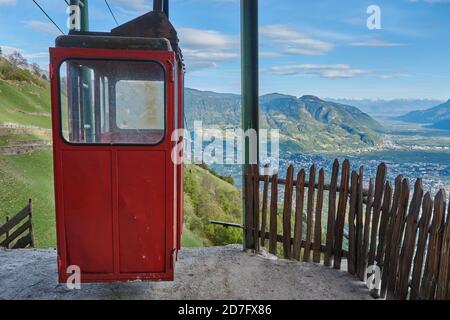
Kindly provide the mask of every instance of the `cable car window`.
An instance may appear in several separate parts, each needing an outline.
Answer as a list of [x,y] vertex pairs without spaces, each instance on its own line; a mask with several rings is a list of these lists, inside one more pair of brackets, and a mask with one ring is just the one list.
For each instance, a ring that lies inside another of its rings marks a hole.
[[61,66],[59,71],[61,106],[61,128],[63,137],[67,142],[77,144],[123,144],[154,145],[160,143],[165,137],[165,71],[161,64],[153,61],[93,60],[66,60]]

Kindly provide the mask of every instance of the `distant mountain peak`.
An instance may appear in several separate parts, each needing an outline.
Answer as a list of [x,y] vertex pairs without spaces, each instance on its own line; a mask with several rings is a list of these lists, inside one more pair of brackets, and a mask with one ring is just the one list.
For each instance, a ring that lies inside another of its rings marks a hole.
[[316,96],[312,95],[305,95],[300,98],[301,101],[309,101],[307,100],[312,101],[322,102],[325,101]]

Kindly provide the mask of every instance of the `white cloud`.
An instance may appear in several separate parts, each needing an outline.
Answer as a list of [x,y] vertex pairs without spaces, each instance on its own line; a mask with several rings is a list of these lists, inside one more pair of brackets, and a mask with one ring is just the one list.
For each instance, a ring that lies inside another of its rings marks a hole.
[[378,76],[381,80],[389,80],[397,78],[405,77],[409,77],[410,75],[406,73],[392,73],[388,74],[382,74]]
[[292,55],[322,55],[334,49],[334,44],[309,37],[302,33],[292,29],[284,25],[269,25],[261,27],[260,31],[260,35],[274,43],[283,54]]
[[0,6],[3,5],[14,5],[18,2],[15,0],[0,0]]
[[407,45],[403,43],[392,42],[376,40],[372,40],[368,41],[354,42],[349,45],[354,46],[374,47],[392,47],[403,46]]
[[60,35],[61,33],[52,23],[35,20],[31,20],[26,22],[26,26],[33,29],[37,31],[51,34],[56,35]]
[[19,52],[20,53],[28,60],[44,59],[48,59],[49,55],[47,52],[40,52],[30,53],[23,50],[19,48],[8,46],[0,46],[2,50],[3,55],[9,55],[15,52]]
[[361,69],[357,69],[353,68],[346,64],[301,64],[299,65],[278,66],[269,68],[268,71],[274,74],[281,75],[295,75],[299,74],[310,75],[317,75],[323,78],[351,78],[369,73],[366,71]]
[[239,51],[239,38],[237,37],[226,35],[213,30],[206,30],[190,28],[179,28],[178,31],[180,42],[187,65],[188,71],[190,71],[207,68],[213,68],[218,66],[220,62],[238,60],[240,56]]

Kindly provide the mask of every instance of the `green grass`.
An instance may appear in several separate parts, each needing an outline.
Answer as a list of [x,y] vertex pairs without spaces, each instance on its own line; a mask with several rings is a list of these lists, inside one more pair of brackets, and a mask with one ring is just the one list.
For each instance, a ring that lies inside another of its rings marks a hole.
[[34,126],[44,128],[51,128],[50,105],[50,91],[48,83],[41,87],[31,83],[16,82],[0,80],[0,123],[13,123],[26,126]]
[[54,247],[56,242],[55,221],[52,170],[52,154],[50,150],[39,150],[29,154],[15,155],[0,155],[0,183],[2,187],[0,194],[0,221],[4,222],[7,214],[12,216],[25,206],[30,197],[33,201],[34,214],[33,220],[35,231],[36,246],[41,248]]

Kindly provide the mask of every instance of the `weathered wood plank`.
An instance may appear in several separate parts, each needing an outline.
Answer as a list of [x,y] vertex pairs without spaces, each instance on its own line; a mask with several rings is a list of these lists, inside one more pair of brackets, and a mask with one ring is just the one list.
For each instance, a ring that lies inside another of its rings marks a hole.
[[303,262],[309,262],[311,257],[310,256],[311,246],[312,242],[313,220],[313,213],[315,193],[315,174],[316,170],[315,165],[312,165],[310,169],[309,182],[308,194],[307,211],[307,219],[306,240],[306,244],[303,257]]
[[0,228],[0,237],[2,236],[13,229],[16,225],[29,216],[31,208],[29,204],[26,207],[21,210],[18,214],[9,219],[9,221],[2,226]]
[[376,258],[376,264],[381,268],[383,264],[386,245],[386,234],[390,219],[391,204],[392,198],[392,188],[389,180],[385,185],[385,189],[384,193],[379,230],[377,251]]
[[[267,230],[267,211],[268,203],[269,183],[269,169],[267,165],[264,167],[263,188],[263,198],[262,202],[261,223],[261,230],[264,234]],[[263,236],[261,239],[261,246],[265,248],[265,239]]]
[[305,178],[306,174],[304,169],[301,169],[298,174],[297,178],[296,191],[296,199],[295,220],[294,231],[293,254],[293,259],[300,261],[301,251],[301,247],[303,231],[303,214],[304,206]]
[[33,241],[32,237],[32,233],[27,233],[26,235],[18,240],[17,241],[12,248],[13,249],[22,249],[32,245]]
[[360,257],[363,246],[364,213],[363,212],[363,190],[364,172],[364,168],[362,165],[359,169],[358,181],[357,190],[357,198],[356,221],[356,254],[355,252],[356,259],[355,263],[356,267],[356,274],[359,276],[361,272],[360,269]]
[[278,175],[274,175],[271,180],[272,181],[271,190],[271,195],[270,218],[270,227],[269,248],[269,253],[276,255],[277,251],[277,227],[278,205]]
[[421,291],[420,293],[421,299],[430,300],[435,299],[440,262],[440,251],[442,243],[442,229],[444,224],[445,202],[445,198],[444,191],[441,189],[435,197],[434,204],[434,212],[432,222],[430,229],[429,241],[425,266],[421,287]]
[[381,163],[378,167],[376,176],[375,187],[375,191],[373,207],[373,214],[371,231],[370,244],[368,263],[369,266],[374,265],[377,245],[377,238],[378,234],[380,217],[382,208],[382,204],[384,187],[386,180],[387,167],[385,163]]
[[363,244],[358,258],[359,266],[358,270],[360,271],[358,275],[360,280],[364,281],[366,276],[366,272],[368,264],[368,256],[370,237],[370,226],[372,214],[374,197],[373,198],[374,188],[373,180],[370,178],[369,186],[369,190],[364,221],[363,240]]
[[336,159],[333,164],[330,186],[329,195],[328,211],[327,224],[326,247],[325,253],[324,264],[326,266],[331,266],[331,259],[333,254],[334,246],[335,217],[336,215],[336,201],[337,183],[339,171],[339,161]]
[[293,165],[290,165],[287,170],[287,182],[285,186],[284,200],[283,213],[283,232],[284,240],[283,244],[284,258],[291,259],[292,255],[291,243],[290,238],[291,240],[291,226],[292,204],[293,187],[294,173],[294,169]]
[[450,299],[450,236],[450,204],[448,208],[447,221],[443,227],[442,234],[442,239],[440,257],[439,267],[439,271],[437,283],[436,295],[436,299],[441,300],[445,300]]
[[351,180],[350,204],[348,220],[349,232],[349,245],[348,272],[353,275],[356,273],[356,227],[355,222],[357,206],[358,196],[358,175],[356,171],[352,171]]
[[29,218],[25,223],[20,226],[9,235],[5,240],[0,243],[0,247],[3,247],[8,248],[10,244],[26,231],[30,229],[31,225],[31,221]]
[[260,196],[259,173],[259,167],[256,163],[253,166],[253,178],[252,182],[253,186],[253,202],[254,200],[253,207],[253,238],[255,242],[255,249],[258,253],[260,249],[259,242],[259,227],[260,221],[259,217],[260,209]]
[[388,278],[386,297],[390,300],[395,299],[395,285],[397,280],[398,274],[398,269],[400,253],[401,241],[402,240],[405,227],[405,223],[404,223],[408,206],[409,198],[410,194],[409,183],[407,179],[404,179],[402,183],[402,192],[399,201],[399,205],[396,217],[391,240],[392,244],[390,254],[390,262],[388,272],[389,277]]
[[[284,238],[283,235],[279,234],[276,237],[277,242],[279,243],[283,243]],[[348,258],[348,251],[344,250],[342,250],[341,254],[343,258]],[[301,248],[305,248],[306,241],[304,240],[302,240],[301,244]],[[266,232],[265,235],[266,240],[269,239],[270,235],[269,232]],[[321,245],[321,251],[324,252],[325,252],[325,245]],[[294,239],[294,238],[291,238],[291,242],[293,245]],[[264,236],[260,231],[260,237]]]
[[324,169],[319,170],[319,181],[317,197],[315,216],[314,238],[313,249],[313,263],[321,263],[321,256],[322,234],[322,210],[323,206],[324,184]]
[[438,279],[437,284],[437,288],[436,299],[441,300],[450,300],[450,204],[448,207],[447,220],[443,232],[443,236],[440,255],[440,262]]
[[380,295],[381,298],[385,298],[387,290],[389,277],[389,268],[391,261],[391,256],[390,254],[392,246],[392,240],[396,218],[403,186],[402,182],[404,177],[400,175],[395,179],[395,187],[391,210],[389,214],[390,218],[386,234],[386,242],[385,253],[383,259],[384,263],[379,266],[382,268],[382,279]]
[[423,194],[422,179],[417,179],[414,189],[414,193],[409,208],[409,212],[406,219],[405,234],[399,260],[398,275],[395,285],[394,298],[397,300],[406,300],[408,295],[409,283],[412,266],[412,261],[416,244],[418,220],[422,204]]
[[341,191],[339,195],[339,199],[338,206],[336,222],[335,227],[335,242],[334,263],[333,267],[340,270],[342,257],[341,255],[343,242],[344,228],[348,197],[349,187],[350,165],[349,160],[345,160],[343,164],[342,170],[341,181]]
[[425,257],[425,250],[429,232],[430,225],[433,209],[433,201],[429,192],[424,197],[422,208],[422,215],[418,225],[419,232],[416,252],[415,254],[411,285],[410,296],[410,300],[415,300],[420,299],[420,287],[424,265]]

